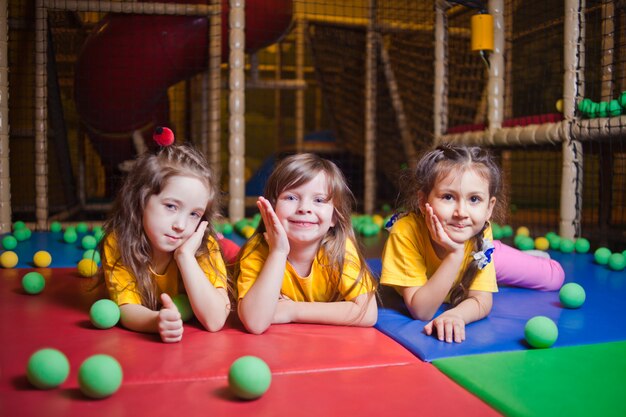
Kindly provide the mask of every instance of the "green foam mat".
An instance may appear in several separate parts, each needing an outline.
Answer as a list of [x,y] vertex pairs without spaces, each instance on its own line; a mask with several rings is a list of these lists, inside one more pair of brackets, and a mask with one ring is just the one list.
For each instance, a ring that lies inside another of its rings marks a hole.
[[436,367],[455,381],[502,413],[508,416],[621,416],[626,416],[626,341],[600,344],[477,355],[439,359],[432,362]]

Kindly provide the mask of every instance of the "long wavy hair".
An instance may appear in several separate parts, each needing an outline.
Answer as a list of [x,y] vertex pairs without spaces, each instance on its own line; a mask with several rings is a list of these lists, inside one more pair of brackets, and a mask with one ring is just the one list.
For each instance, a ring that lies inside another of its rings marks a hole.
[[[328,186],[328,196],[334,207],[335,226],[331,227],[321,241],[321,246],[324,250],[324,259],[318,258],[318,263],[330,271],[331,283],[330,287],[332,292],[328,301],[341,301],[343,297],[340,288],[342,273],[345,262],[355,262],[345,258],[346,243],[348,239],[354,243],[360,265],[360,271],[356,280],[349,290],[359,286],[366,275],[371,276],[370,272],[356,240],[351,221],[352,209],[355,199],[342,172],[334,163],[315,154],[303,153],[286,157],[279,162],[267,181],[264,192],[265,196],[274,208],[280,194],[287,190],[296,188],[313,180],[320,172],[325,174]],[[259,245],[268,245],[262,236],[266,229],[262,221],[252,238],[248,240],[240,252],[240,256],[253,250]],[[372,286],[375,291],[375,281]]]
[[[204,156],[192,146],[174,144],[163,148],[157,153],[146,153],[136,160],[133,168],[126,178],[116,198],[110,218],[104,224],[105,235],[115,235],[120,258],[113,261],[123,265],[136,280],[136,289],[141,298],[142,305],[154,310],[158,308],[159,296],[156,284],[152,279],[148,267],[151,263],[152,248],[143,227],[143,212],[151,195],[159,194],[166,185],[169,179],[175,176],[187,176],[199,179],[209,192],[209,200],[202,219],[208,221],[208,226],[196,256],[206,256],[210,253],[207,245],[209,236],[214,235],[213,220],[219,209],[219,195],[215,176]],[[211,265],[220,278],[227,284],[227,278]],[[106,239],[101,239],[100,250],[104,257],[103,245]],[[220,251],[216,244],[210,251]]]
[[[447,144],[443,144],[433,149],[425,152],[419,160],[414,171],[405,179],[408,185],[403,199],[404,207],[411,212],[421,215],[419,195],[428,196],[437,182],[454,172],[460,175],[469,170],[473,171],[485,180],[488,184],[489,198],[496,197],[496,203],[491,217],[498,222],[502,219],[505,205],[501,170],[494,160],[489,151],[479,147]],[[450,290],[450,305],[455,306],[468,297],[469,289],[478,272],[478,261],[473,260],[466,268],[459,283]],[[480,231],[472,239],[473,251],[480,251],[482,247],[484,230],[489,226],[487,222]]]

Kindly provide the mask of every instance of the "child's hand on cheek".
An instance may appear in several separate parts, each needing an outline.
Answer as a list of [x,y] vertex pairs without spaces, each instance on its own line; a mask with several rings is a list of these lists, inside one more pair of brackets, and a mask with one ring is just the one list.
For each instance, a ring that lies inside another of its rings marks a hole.
[[285,230],[268,200],[263,197],[259,197],[257,203],[266,231],[263,235],[269,246],[270,251],[281,251],[288,255],[290,248],[289,242]]
[[175,253],[175,257],[186,254],[190,255],[195,257],[196,252],[200,246],[205,232],[208,226],[208,221],[201,221],[196,230],[181,246],[176,249]]
[[159,312],[158,321],[158,328],[162,341],[166,343],[173,343],[178,342],[182,339],[183,331],[183,324],[181,316],[176,306],[169,295],[164,293],[161,294],[162,308]]
[[438,245],[442,247],[448,252],[464,251],[464,243],[458,243],[453,241],[446,232],[441,222],[434,212],[432,206],[426,202],[425,206],[426,210],[426,224],[429,230],[431,237]]

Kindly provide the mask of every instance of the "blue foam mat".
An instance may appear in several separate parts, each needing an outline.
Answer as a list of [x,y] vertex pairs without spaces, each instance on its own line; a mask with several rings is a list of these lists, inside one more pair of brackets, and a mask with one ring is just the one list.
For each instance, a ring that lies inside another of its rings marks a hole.
[[[445,343],[423,333],[423,327],[427,322],[412,319],[399,295],[389,288],[382,287],[383,306],[379,309],[378,329],[398,342],[423,360],[430,361],[441,358],[474,354],[522,350],[529,348],[524,339],[524,326],[529,319],[538,315],[544,315],[555,321],[559,330],[559,335],[554,347],[599,343],[626,340],[626,272],[611,271],[606,267],[595,264],[591,254],[566,254],[551,252],[551,256],[562,264],[566,275],[566,282],[577,282],[586,289],[586,302],[578,309],[567,309],[561,306],[557,292],[545,292],[516,288],[501,287],[500,292],[494,295],[493,309],[488,317],[466,326],[466,340],[462,343]],[[380,260],[368,260],[369,266],[379,275],[381,268]]]

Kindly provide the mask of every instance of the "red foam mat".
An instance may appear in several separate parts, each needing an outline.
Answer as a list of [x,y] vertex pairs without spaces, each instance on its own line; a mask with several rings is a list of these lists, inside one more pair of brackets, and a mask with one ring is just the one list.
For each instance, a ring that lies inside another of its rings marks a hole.
[[200,416],[291,416],[308,417],[357,415],[362,417],[391,415],[400,416],[476,416],[487,417],[500,415],[484,403],[451,381],[430,364],[421,362],[417,364],[303,373],[274,374],[270,388],[265,395],[255,401],[241,401],[230,395],[225,377],[197,381],[186,381],[152,384],[136,384],[126,383],[111,397],[101,400],[88,400],[76,389],[70,388],[40,391],[28,387],[26,382],[18,379],[14,381],[16,388],[10,395],[4,395],[0,405],[4,410],[18,411],[7,415],[59,417],[75,416],[112,417],[155,415]]
[[[494,414],[489,407],[389,338],[373,328],[366,329],[316,325],[280,325],[259,336],[247,334],[233,315],[226,329],[216,333],[205,332],[195,323],[186,324],[183,342],[175,344],[162,344],[157,336],[135,333],[119,327],[106,330],[95,329],[88,320],[88,310],[92,303],[104,295],[100,290],[90,291],[95,281],[78,277],[73,269],[48,269],[42,271],[46,278],[46,287],[40,295],[26,295],[21,288],[20,279],[28,270],[0,270],[0,337],[3,342],[0,358],[1,385],[0,390],[0,414],[15,415],[102,415],[113,416],[162,414],[166,409],[176,410],[177,415],[204,415],[224,412],[217,415],[284,415],[288,412],[303,415],[359,413],[373,415],[414,410],[441,415],[477,410],[476,415]],[[78,390],[77,369],[85,358],[98,353],[112,354],[122,365],[125,379],[120,390],[110,398],[98,401],[86,399]],[[226,377],[230,364],[241,355],[256,355],[265,360],[273,371],[272,389],[261,399],[253,402],[239,402],[228,395]],[[35,390],[25,379],[25,369],[28,357],[42,347],[54,347],[65,353],[71,363],[70,377],[60,388],[48,391]]]

